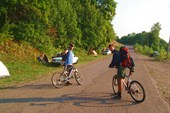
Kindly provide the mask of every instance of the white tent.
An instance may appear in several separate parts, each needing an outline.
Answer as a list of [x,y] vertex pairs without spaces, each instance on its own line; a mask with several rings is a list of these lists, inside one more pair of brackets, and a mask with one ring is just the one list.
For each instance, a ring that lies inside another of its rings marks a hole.
[[9,77],[10,75],[8,70],[4,64],[2,64],[4,63],[0,61],[0,78]]

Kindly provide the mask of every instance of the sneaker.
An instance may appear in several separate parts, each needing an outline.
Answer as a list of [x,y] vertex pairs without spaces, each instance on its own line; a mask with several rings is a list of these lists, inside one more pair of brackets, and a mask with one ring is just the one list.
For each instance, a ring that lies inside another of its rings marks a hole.
[[113,97],[115,99],[121,99],[121,91],[120,93],[116,93],[118,94]]
[[71,84],[68,80],[66,84],[65,83],[66,86],[71,85],[72,85],[72,82]]

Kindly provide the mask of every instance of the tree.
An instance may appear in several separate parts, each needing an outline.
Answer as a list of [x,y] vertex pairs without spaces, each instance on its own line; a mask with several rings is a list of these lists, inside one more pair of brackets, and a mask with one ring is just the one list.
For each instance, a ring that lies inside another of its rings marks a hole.
[[24,41],[30,43],[37,48],[41,48],[41,50],[45,50],[49,48],[57,48],[62,49],[67,47],[68,43],[73,42],[79,47],[84,48],[87,50],[92,48],[93,49],[99,50],[112,40],[115,39],[115,34],[112,24],[111,26],[111,21],[115,14],[116,3],[112,0],[54,0],[2,0],[0,3],[0,33],[4,34],[5,33],[9,33],[15,37],[12,38],[16,41]]
[[113,1],[115,0],[97,0],[98,6],[103,15],[106,20],[110,20],[111,21],[115,15],[115,11],[116,5],[117,3]]
[[152,45],[151,43],[151,47],[156,51],[158,51],[160,48],[160,39],[159,35],[161,28],[161,26],[159,22],[158,22],[156,23],[152,26],[150,33]]

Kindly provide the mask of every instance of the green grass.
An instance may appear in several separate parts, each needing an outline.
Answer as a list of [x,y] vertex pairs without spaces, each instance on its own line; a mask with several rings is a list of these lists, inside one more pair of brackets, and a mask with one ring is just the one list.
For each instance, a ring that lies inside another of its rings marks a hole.
[[[49,76],[54,72],[58,70],[58,71],[62,71],[61,68],[62,70],[61,66],[58,66],[50,63],[49,65],[41,63],[34,61],[35,62],[23,61],[14,61],[12,62],[3,62],[7,67],[10,73],[10,77],[8,78],[0,79],[0,89],[4,89],[5,88],[10,87],[17,84],[24,83],[38,79],[43,78],[41,77]],[[85,64],[91,61],[99,59],[104,57],[106,56],[100,55],[96,57],[92,56],[85,55],[87,56],[81,56],[83,55],[79,56],[80,61],[79,62],[77,65],[80,65]]]
[[[37,62],[36,59],[40,54],[44,53],[43,51],[39,51],[39,50],[33,47],[33,46],[26,42],[18,42],[11,40],[7,40],[2,43],[0,43],[0,60],[5,64],[9,71],[11,77],[7,78],[0,79],[0,89],[11,87],[14,85],[24,83],[38,79],[48,76],[51,76],[52,73],[56,71],[62,71],[61,65],[57,67],[56,65],[50,63],[50,65],[49,65],[42,63]],[[78,58],[79,56],[79,63],[76,65],[81,65],[89,62],[95,60],[105,57],[106,56],[100,55],[99,55],[96,57],[90,55],[89,56],[87,51],[81,48],[76,48],[74,49],[74,53]],[[50,54],[45,53],[49,57],[49,61],[52,56],[50,56],[56,53],[54,51],[50,51],[49,50]]]
[[53,71],[57,68],[55,67],[47,67],[47,66],[37,62],[31,63],[24,63],[16,61],[17,62],[9,62],[4,64],[7,66],[10,73],[10,77],[9,78],[5,78],[0,80],[0,88],[9,86],[13,85],[17,83],[28,82],[39,78],[44,76],[49,72]]

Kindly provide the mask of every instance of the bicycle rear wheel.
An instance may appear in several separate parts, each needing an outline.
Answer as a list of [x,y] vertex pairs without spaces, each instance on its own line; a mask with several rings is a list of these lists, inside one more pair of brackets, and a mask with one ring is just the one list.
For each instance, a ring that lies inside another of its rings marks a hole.
[[54,87],[59,88],[63,87],[66,83],[66,79],[65,81],[66,76],[63,72],[62,74],[56,72],[52,75],[51,80],[51,81]]
[[74,77],[76,81],[79,85],[82,85],[83,83],[83,77],[81,73],[77,71],[75,72],[74,73]]
[[116,76],[113,76],[112,81],[112,86],[114,94],[117,94],[118,92],[118,81]]
[[133,99],[138,103],[143,102],[145,99],[145,91],[142,85],[140,85],[142,84],[137,81],[132,81],[130,84],[129,88],[130,90],[130,94]]

